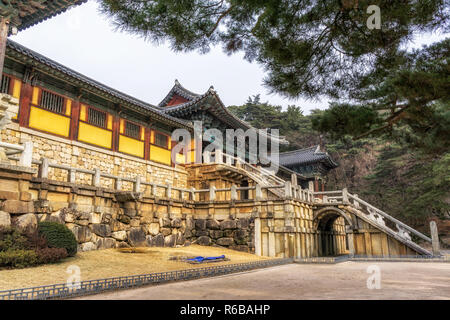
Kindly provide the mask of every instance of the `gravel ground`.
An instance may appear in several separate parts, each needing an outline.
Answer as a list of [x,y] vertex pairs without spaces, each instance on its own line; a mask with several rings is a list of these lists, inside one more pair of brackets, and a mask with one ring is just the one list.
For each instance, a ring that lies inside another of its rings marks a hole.
[[[242,299],[295,299],[401,299],[443,299],[450,300],[450,263],[410,262],[345,262],[333,265],[315,264],[292,264],[247,272],[217,277],[159,285],[84,297],[79,299],[184,299],[188,300],[219,299],[237,300]],[[367,272],[369,267],[374,266],[380,267],[380,289],[367,289],[367,279],[372,275]]]

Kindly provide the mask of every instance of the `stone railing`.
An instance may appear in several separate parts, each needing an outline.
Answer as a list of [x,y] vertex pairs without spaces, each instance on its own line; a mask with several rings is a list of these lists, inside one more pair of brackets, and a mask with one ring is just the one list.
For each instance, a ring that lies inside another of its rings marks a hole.
[[314,192],[314,202],[317,203],[334,205],[338,204],[349,205],[358,210],[364,213],[365,217],[378,227],[389,229],[407,241],[411,241],[411,233],[428,242],[433,242],[430,238],[393,217],[363,200],[359,198],[357,194],[350,194],[346,188],[342,190],[319,192]]
[[[0,141],[0,149],[4,149],[4,152],[7,158],[7,159],[11,159],[16,160],[18,165],[26,167],[31,167],[32,163],[33,143],[31,142],[26,142],[21,145],[12,144]],[[19,157],[15,157],[13,156],[19,154]]]

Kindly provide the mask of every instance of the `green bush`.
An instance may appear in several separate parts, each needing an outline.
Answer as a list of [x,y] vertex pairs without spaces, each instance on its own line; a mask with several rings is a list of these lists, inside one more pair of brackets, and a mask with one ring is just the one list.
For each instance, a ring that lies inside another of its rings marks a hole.
[[65,248],[67,252],[68,256],[74,256],[77,251],[77,243],[76,239],[74,235],[65,225],[54,222],[40,222],[38,225],[38,229],[39,233],[47,240],[47,243],[50,248]]
[[32,266],[38,264],[38,258],[37,253],[33,250],[8,250],[0,252],[0,266],[5,267],[22,268]]
[[0,228],[0,252],[11,250],[21,250],[28,249],[28,241],[27,237],[20,232],[14,228]]

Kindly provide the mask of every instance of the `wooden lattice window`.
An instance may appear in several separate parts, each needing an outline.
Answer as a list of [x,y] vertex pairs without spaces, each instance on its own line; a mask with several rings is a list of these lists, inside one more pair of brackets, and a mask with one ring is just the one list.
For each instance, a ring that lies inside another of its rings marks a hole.
[[88,123],[99,127],[106,128],[107,122],[107,116],[105,112],[93,108],[89,108],[88,111]]
[[7,76],[3,75],[2,76],[0,92],[5,94],[9,94],[10,90],[11,78]]
[[140,139],[140,132],[141,128],[140,126],[130,122],[126,121],[125,124],[125,135],[131,137],[135,139]]
[[165,148],[168,148],[168,136],[164,135],[165,134],[157,133],[156,131],[155,136],[155,145]]
[[41,107],[53,112],[58,113],[64,113],[64,98],[61,96],[52,93],[42,89],[40,105]]

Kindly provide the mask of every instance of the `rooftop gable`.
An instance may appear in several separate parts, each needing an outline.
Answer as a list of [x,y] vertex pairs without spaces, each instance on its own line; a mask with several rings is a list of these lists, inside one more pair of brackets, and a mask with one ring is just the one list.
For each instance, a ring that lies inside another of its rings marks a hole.
[[338,166],[333,160],[327,152],[321,150],[320,145],[316,145],[310,147],[296,150],[282,153],[279,154],[279,163],[283,166],[287,166],[306,165],[319,162],[323,162],[326,166],[330,168],[334,168]]

